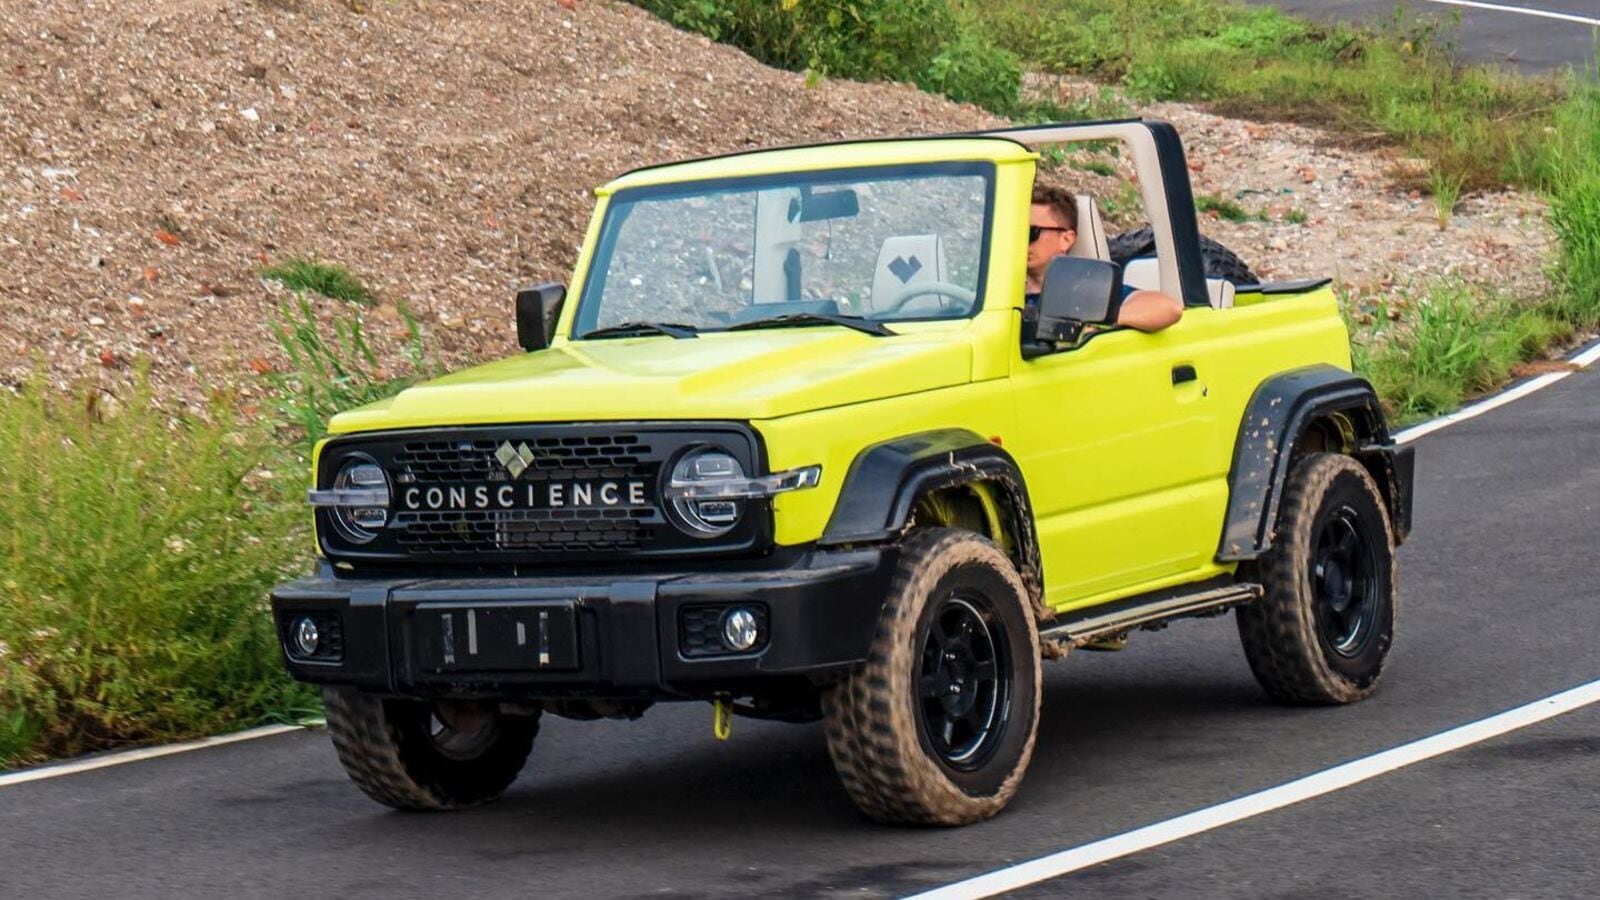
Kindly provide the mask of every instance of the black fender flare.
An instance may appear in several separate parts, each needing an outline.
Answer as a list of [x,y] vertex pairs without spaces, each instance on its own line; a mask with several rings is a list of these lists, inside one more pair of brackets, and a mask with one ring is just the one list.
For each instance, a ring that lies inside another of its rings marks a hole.
[[1293,448],[1310,423],[1331,412],[1345,413],[1352,427],[1350,452],[1372,472],[1388,505],[1397,542],[1403,541],[1410,527],[1413,460],[1412,449],[1394,445],[1378,396],[1368,380],[1332,365],[1320,364],[1284,372],[1262,381],[1252,396],[1240,422],[1229,479],[1229,500],[1217,557],[1222,563],[1256,559],[1271,548],[1274,528]]
[[1033,515],[1024,478],[1014,459],[1002,447],[969,430],[952,428],[914,434],[871,445],[858,453],[846,475],[838,501],[818,543],[820,547],[891,541],[908,529],[917,500],[926,492],[981,482],[992,487],[994,499],[1014,542],[1009,551],[1036,606],[1042,601],[1042,565]]

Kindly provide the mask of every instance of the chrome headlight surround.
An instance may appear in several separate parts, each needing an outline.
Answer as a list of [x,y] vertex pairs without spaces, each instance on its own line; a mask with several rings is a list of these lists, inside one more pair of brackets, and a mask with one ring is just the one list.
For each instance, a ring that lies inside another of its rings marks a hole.
[[698,445],[681,453],[670,469],[662,495],[671,518],[681,531],[697,537],[712,538],[724,535],[735,528],[744,514],[748,500],[767,498],[783,492],[814,487],[820,482],[821,466],[815,465],[753,478],[747,477],[737,457],[726,449],[713,445]]
[[371,457],[364,454],[350,454],[342,463],[329,490],[309,490],[307,499],[312,506],[329,509],[329,517],[340,537],[353,544],[365,544],[376,540],[389,520],[391,485],[387,472]]

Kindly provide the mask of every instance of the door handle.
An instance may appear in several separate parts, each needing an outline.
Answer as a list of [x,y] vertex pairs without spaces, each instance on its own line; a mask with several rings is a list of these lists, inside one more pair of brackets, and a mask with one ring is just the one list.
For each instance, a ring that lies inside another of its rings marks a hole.
[[1185,364],[1172,367],[1171,373],[1171,382],[1175,386],[1196,381],[1198,377],[1196,370],[1192,365]]

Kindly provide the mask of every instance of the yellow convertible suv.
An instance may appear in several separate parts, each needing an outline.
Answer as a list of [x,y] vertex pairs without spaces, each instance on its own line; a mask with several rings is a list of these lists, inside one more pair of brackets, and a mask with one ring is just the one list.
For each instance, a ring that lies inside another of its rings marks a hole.
[[[719,730],[733,715],[824,723],[828,748],[848,795],[875,820],[956,825],[994,816],[1016,791],[1035,749],[1043,660],[1083,646],[1116,646],[1130,631],[1233,609],[1250,668],[1271,697],[1285,703],[1346,704],[1374,691],[1392,644],[1397,604],[1394,550],[1409,529],[1413,457],[1393,442],[1371,386],[1353,373],[1345,329],[1326,281],[1249,285],[1207,277],[1181,143],[1165,122],[1123,121],[765,150],[635,170],[603,186],[570,286],[532,286],[515,298],[520,355],[454,374],[336,417],[315,455],[312,491],[321,571],[278,588],[271,599],[288,669],[323,687],[332,742],[353,780],[375,800],[403,809],[457,808],[496,798],[523,769],[542,716],[637,718],[658,701],[713,701]],[[1156,252],[1148,258],[1113,263],[1092,197],[1079,196],[1077,243],[1050,264],[1037,298],[1023,293],[1037,147],[1081,143],[1117,148],[1132,164]],[[1126,282],[1183,300],[1182,321],[1153,335],[1114,326]]]

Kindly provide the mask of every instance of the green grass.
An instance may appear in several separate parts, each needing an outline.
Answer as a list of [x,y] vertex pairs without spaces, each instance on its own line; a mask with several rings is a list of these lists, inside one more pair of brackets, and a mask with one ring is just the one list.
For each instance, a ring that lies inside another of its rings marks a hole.
[[304,295],[299,295],[282,309],[272,324],[274,334],[289,363],[286,371],[269,373],[266,378],[275,391],[279,411],[290,428],[309,446],[325,434],[327,421],[337,413],[391,396],[415,380],[440,374],[440,368],[428,353],[416,321],[403,306],[399,308],[409,336],[402,350],[412,374],[399,377],[380,368],[377,355],[369,344],[361,315],[336,316],[326,325],[318,320],[314,306]]
[[1015,55],[959,21],[948,0],[631,0],[675,26],[736,46],[768,65],[826,76],[868,81],[885,80],[911,82],[925,90],[997,110],[1012,111],[1017,107],[1022,68]]
[[1258,117],[1291,119],[1336,127],[1364,138],[1379,137],[1407,146],[1471,189],[1533,182],[1546,128],[1567,89],[1564,78],[1526,78],[1492,67],[1454,63],[1450,22],[1400,17],[1381,29],[1317,25],[1271,9],[1212,0],[957,0],[967,22],[1033,66],[1120,83],[1140,98],[1209,101],[1221,111]]
[[1519,297],[1458,282],[1443,282],[1396,301],[1409,306],[1392,322],[1388,305],[1351,312],[1352,343],[1357,369],[1371,379],[1388,407],[1403,422],[1452,411],[1471,395],[1503,385],[1520,362],[1537,357],[1575,336],[1600,328],[1600,83],[1593,72],[1575,82],[1572,93],[1554,113],[1552,129],[1532,166],[1550,202],[1550,221],[1561,241],[1548,271],[1552,293],[1541,298]]
[[[301,296],[281,313],[277,331],[294,367],[267,377],[277,392],[280,418],[265,417],[219,391],[201,416],[176,416],[155,404],[145,379],[114,404],[95,392],[74,400],[33,382],[18,396],[0,396],[0,518],[30,525],[0,533],[0,767],[131,744],[181,739],[273,721],[299,721],[321,710],[313,691],[290,680],[281,666],[267,602],[270,587],[309,566],[312,550],[303,496],[309,449],[332,413],[392,394],[410,381],[386,377],[364,337],[358,310],[319,322],[309,301]],[[406,351],[418,376],[436,371],[413,322]]]
[[156,406],[143,379],[116,404],[93,391],[78,398],[59,398],[40,381],[27,385],[22,395],[0,398],[0,518],[28,526],[7,528],[0,543],[0,736],[0,765],[116,747],[132,742],[180,739],[303,714],[314,705],[309,691],[291,682],[280,665],[265,598],[269,587],[303,563],[308,549],[302,505],[293,501],[303,485],[304,463],[279,449],[257,417],[245,414],[226,393],[218,393],[202,417],[173,415]]
[[320,262],[305,258],[295,257],[261,269],[259,273],[261,278],[277,281],[294,290],[315,293],[328,298],[369,306],[374,301],[371,293],[353,273],[343,265]]
[[1447,229],[1461,195],[1464,179],[1458,175],[1453,175],[1440,170],[1435,170],[1429,174],[1429,191],[1434,204],[1436,220],[1441,231]]
[[1298,209],[1291,209],[1284,215],[1284,221],[1289,224],[1298,225],[1305,225],[1308,220],[1308,215],[1304,210]]
[[1600,62],[1557,113],[1555,129],[1539,162],[1550,202],[1549,220],[1561,242],[1550,274],[1559,291],[1552,310],[1556,316],[1582,330],[1600,326]]
[[1216,195],[1200,195],[1195,198],[1196,211],[1200,213],[1214,213],[1221,219],[1231,222],[1240,223],[1258,218],[1249,213],[1236,203]]
[[1087,160],[1074,160],[1070,165],[1071,169],[1087,172],[1104,177],[1113,177],[1117,176],[1117,171],[1113,165],[1105,161],[1094,159]]
[[1538,304],[1457,280],[1445,279],[1415,291],[1403,291],[1368,308],[1355,310],[1345,298],[1355,369],[1371,381],[1398,425],[1453,411],[1470,396],[1494,389],[1506,381],[1519,364],[1572,337],[1573,327],[1552,314],[1548,303]]

